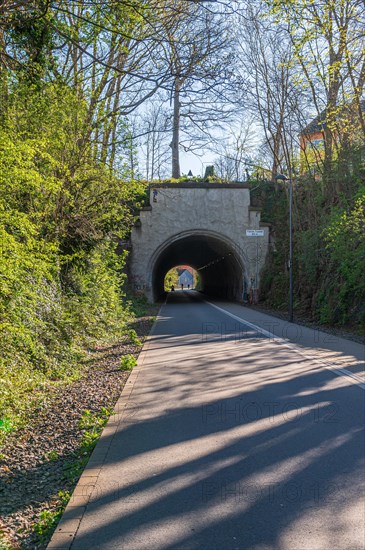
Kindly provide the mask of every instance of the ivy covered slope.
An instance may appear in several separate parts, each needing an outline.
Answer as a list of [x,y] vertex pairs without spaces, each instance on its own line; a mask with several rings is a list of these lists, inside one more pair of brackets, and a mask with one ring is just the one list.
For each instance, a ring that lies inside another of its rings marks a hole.
[[[326,198],[323,185],[318,181],[307,181],[303,178],[294,182],[293,205],[293,253],[294,299],[295,313],[323,324],[347,328],[363,336],[365,329],[365,173],[363,164],[359,163],[354,169],[351,175],[351,185],[342,174],[338,165],[333,174],[340,189],[339,195]],[[288,194],[286,186],[275,186],[268,182],[260,186],[254,193],[256,204],[263,206],[263,217],[273,224],[275,245],[270,251],[268,260],[262,275],[262,298],[269,306],[283,310],[288,307],[288,272],[287,268],[289,231],[288,222]]]
[[0,374],[1,383],[0,404],[0,437],[17,426],[25,419],[27,411],[36,404],[45,388],[58,381],[69,380],[76,376],[76,362],[84,346],[93,339],[112,338],[123,330],[129,316],[128,309],[121,299],[125,256],[115,254],[117,239],[126,236],[133,218],[133,207],[143,195],[142,185],[129,180],[127,167],[116,176],[93,158],[90,141],[84,140],[85,128],[88,124],[86,102],[70,87],[60,82],[39,81],[35,83],[19,78],[7,83],[7,101],[0,125]]

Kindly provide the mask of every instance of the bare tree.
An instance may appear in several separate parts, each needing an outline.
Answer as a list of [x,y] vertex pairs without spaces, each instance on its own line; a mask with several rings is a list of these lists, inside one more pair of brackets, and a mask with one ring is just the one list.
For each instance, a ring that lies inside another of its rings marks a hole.
[[[292,156],[291,152],[292,146],[288,149],[286,145],[294,140],[299,128],[292,128],[298,103],[298,92],[294,87],[291,63],[292,53],[289,40],[278,26],[274,27],[271,20],[262,16],[266,13],[263,5],[257,4],[248,4],[241,13],[240,46],[240,67],[242,78],[246,80],[246,85],[242,101],[248,110],[256,117],[264,135],[266,147],[270,150],[272,158],[271,172],[274,179],[284,163],[288,164]],[[284,132],[287,138],[284,142]]]
[[246,121],[241,120],[236,128],[234,126],[231,132],[225,138],[224,142],[220,144],[217,150],[218,156],[215,162],[216,171],[218,176],[228,181],[234,180],[241,181],[247,179],[247,172],[250,168],[252,163],[250,157],[256,144],[255,133],[252,122],[252,120]]
[[172,158],[172,177],[176,178],[180,177],[180,163],[179,154],[181,146],[186,151],[201,147],[202,141],[209,141],[211,129],[218,124],[223,124],[230,112],[231,105],[229,99],[229,84],[233,80],[232,63],[233,53],[230,49],[232,42],[227,23],[221,13],[208,10],[203,3],[177,1],[164,3],[164,11],[157,15],[163,19],[151,21],[151,25],[159,31],[160,46],[156,63],[165,68],[169,75],[168,85],[164,84],[163,87],[169,94],[172,106],[172,138],[171,142]]
[[80,96],[88,100],[88,114],[85,124],[85,136],[80,146],[88,147],[92,143],[95,157],[113,169],[117,155],[122,153],[129,139],[129,134],[125,132],[125,118],[159,89],[166,79],[166,75],[151,62],[156,43],[152,34],[148,34],[145,20],[147,8],[136,2],[132,4],[120,2],[83,2],[62,0],[53,7],[57,18],[52,28],[62,43],[58,55],[60,63],[55,64],[55,71],[61,70],[61,77],[79,91]]
[[[298,83],[310,92],[312,104],[315,107],[324,138],[324,174],[327,191],[329,196],[335,197],[339,191],[339,183],[332,175],[332,167],[334,156],[343,136],[346,140],[349,133],[354,133],[354,116],[347,116],[352,112],[357,111],[358,125],[365,137],[364,116],[361,103],[365,79],[365,53],[364,49],[365,7],[362,0],[335,0],[331,2],[269,2],[276,17],[275,24],[281,23],[291,43],[293,55],[293,63],[297,69]],[[346,132],[346,122],[348,122],[348,128]]]
[[169,112],[165,109],[163,98],[157,96],[143,112],[141,116],[141,120],[138,126],[141,139],[141,153],[143,153],[146,179],[149,181],[167,176],[167,166],[170,156],[169,138],[170,120]]

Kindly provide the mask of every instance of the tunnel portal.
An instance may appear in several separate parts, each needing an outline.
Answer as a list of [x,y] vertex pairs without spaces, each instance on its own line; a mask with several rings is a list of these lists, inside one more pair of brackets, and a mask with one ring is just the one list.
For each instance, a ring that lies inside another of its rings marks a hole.
[[200,289],[206,294],[223,298],[239,300],[242,296],[244,288],[244,267],[231,246],[214,236],[201,234],[196,234],[176,239],[167,244],[155,259],[152,274],[152,289],[154,301],[160,299],[164,293],[164,277],[171,268],[182,264],[191,266],[198,272],[200,279]]
[[192,183],[167,183],[150,186],[150,205],[142,207],[131,236],[130,281],[135,292],[146,296],[151,302],[160,298],[164,291],[164,276],[170,268],[180,264],[189,265],[199,272],[203,291],[209,295],[241,301],[250,288],[258,288],[261,270],[265,262],[268,247],[269,235],[269,225],[260,223],[260,209],[250,206],[250,190],[246,184],[216,184],[191,182]]

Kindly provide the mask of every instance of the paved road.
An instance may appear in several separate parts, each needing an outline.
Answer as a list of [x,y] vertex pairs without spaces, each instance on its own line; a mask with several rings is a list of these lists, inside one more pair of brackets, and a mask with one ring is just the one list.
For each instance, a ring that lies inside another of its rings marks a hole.
[[117,412],[108,424],[49,548],[141,550],[247,550],[359,550],[365,548],[364,469],[364,387],[361,383],[364,347],[291,325],[235,304],[216,302],[212,305],[203,301],[196,292],[172,292],[161,310],[152,334],[122,395]]

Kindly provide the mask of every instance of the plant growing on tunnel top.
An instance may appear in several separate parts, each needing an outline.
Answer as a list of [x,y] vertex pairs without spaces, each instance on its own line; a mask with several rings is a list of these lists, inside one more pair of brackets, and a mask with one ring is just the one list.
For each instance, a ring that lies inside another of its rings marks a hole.
[[124,370],[129,371],[133,369],[137,364],[137,360],[136,359],[133,355],[129,354],[126,355],[121,358],[120,370]]

